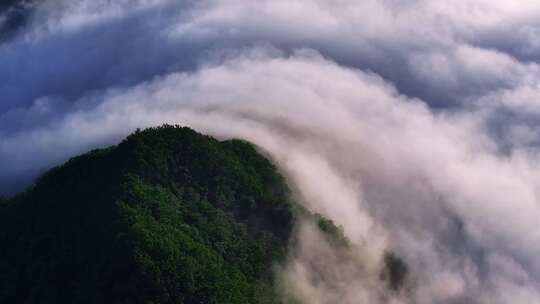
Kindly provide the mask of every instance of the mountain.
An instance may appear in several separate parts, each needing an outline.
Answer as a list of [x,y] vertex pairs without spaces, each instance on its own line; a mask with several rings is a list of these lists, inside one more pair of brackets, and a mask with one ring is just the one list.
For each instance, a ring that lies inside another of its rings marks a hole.
[[[251,144],[238,140],[220,141],[185,127],[165,125],[135,132],[117,146],[91,151],[45,173],[28,190],[8,199],[0,197],[0,303],[56,304],[71,303],[281,303],[276,287],[275,266],[284,263],[295,223],[300,218],[314,222],[334,246],[347,249],[349,244],[341,229],[322,216],[312,214],[295,203],[284,179],[271,162],[257,152]],[[399,290],[407,274],[407,267],[396,255],[390,254],[385,258],[386,266],[381,273],[381,279],[387,281],[388,289]]]
[[135,132],[117,146],[91,151],[47,172],[28,190],[9,199],[3,199],[0,205],[0,303],[276,303],[272,265],[283,262],[294,222],[296,206],[282,177],[271,163],[257,152],[251,144],[238,140],[220,141],[187,128],[172,126],[164,126]]

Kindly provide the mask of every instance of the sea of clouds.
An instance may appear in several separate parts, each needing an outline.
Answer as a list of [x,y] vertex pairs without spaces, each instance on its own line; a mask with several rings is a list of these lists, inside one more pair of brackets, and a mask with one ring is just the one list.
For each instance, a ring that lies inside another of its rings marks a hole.
[[[137,0],[46,0],[27,4],[28,20],[16,28],[3,28],[12,33],[0,42],[0,192],[8,194],[26,187],[42,171],[90,149],[117,143],[134,129],[166,123],[186,125],[219,138],[239,137],[255,143],[271,157],[291,181],[298,199],[311,210],[326,215],[342,227],[354,246],[352,252],[340,252],[327,243],[307,223],[298,229],[299,243],[281,274],[283,291],[305,303],[426,303],[516,303],[540,303],[540,200],[540,6],[536,0],[381,0],[209,1]],[[388,292],[379,277],[383,253],[396,251],[412,269],[405,289]],[[0,31],[8,17],[0,15]]]

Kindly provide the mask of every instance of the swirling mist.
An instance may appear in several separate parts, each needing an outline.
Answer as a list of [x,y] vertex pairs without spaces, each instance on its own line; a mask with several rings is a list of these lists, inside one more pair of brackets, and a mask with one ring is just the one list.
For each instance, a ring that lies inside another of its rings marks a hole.
[[[253,142],[269,155],[290,180],[298,199],[310,210],[326,215],[342,227],[354,248],[345,253],[329,245],[305,222],[298,228],[298,243],[281,275],[283,291],[306,303],[540,303],[540,232],[535,225],[540,217],[539,107],[540,93],[540,7],[535,1],[477,0],[439,1],[408,0],[326,1],[171,1],[165,0],[79,1],[47,0],[23,5],[25,20],[16,26],[7,26],[11,12],[4,10],[0,18],[0,29],[7,33],[0,45],[0,191],[10,194],[27,186],[41,171],[92,148],[114,144],[135,129],[165,123],[186,125],[222,139],[236,137]],[[397,252],[412,269],[406,288],[398,292],[386,289],[378,276],[385,251]]]

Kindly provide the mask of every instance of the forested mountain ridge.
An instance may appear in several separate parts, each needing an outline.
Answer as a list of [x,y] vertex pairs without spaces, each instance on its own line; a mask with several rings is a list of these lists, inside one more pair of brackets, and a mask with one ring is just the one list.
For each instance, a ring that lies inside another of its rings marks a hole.
[[[335,226],[332,221],[311,213],[295,203],[284,179],[271,162],[257,152],[252,144],[238,140],[220,141],[185,127],[166,125],[135,132],[116,146],[90,151],[46,172],[28,190],[8,199],[0,197],[0,303],[216,303],[283,303],[277,287],[275,266],[284,265],[288,246],[298,218],[314,222],[333,247],[346,249],[350,246],[341,229]],[[381,279],[386,280],[390,289],[399,290],[407,272],[406,265],[394,255],[387,255]]]
[[251,144],[237,140],[221,142],[187,128],[165,126],[135,132],[117,146],[94,151],[75,158],[43,175],[32,188],[0,204],[0,303],[277,303],[273,281],[272,265],[284,261],[287,243],[293,227],[295,206],[283,178],[269,161],[256,152]]

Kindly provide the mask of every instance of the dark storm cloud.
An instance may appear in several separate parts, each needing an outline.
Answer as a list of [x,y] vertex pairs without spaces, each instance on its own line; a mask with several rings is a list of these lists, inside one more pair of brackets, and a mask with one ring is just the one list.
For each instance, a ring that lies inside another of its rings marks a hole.
[[5,1],[0,4],[0,43],[4,42],[9,39],[16,35],[17,31],[22,29],[26,23],[30,14],[31,14],[31,10],[23,1],[19,4],[9,3],[13,1]]

